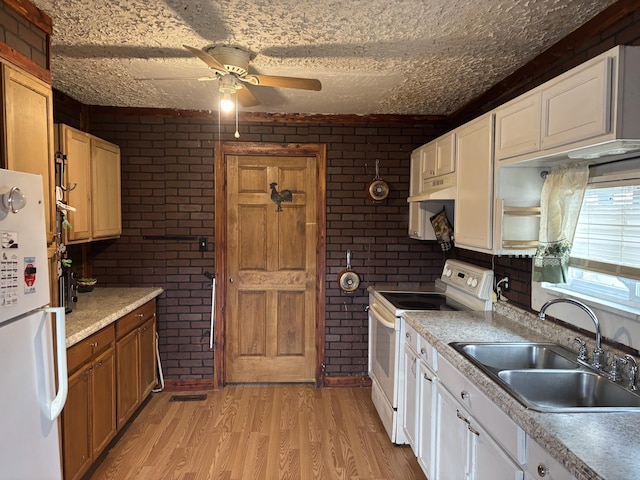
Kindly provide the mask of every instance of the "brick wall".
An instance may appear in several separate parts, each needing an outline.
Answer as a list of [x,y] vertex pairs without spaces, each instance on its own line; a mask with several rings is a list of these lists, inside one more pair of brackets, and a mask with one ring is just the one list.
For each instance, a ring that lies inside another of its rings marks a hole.
[[[158,300],[158,312],[161,356],[166,377],[172,379],[210,378],[213,373],[213,357],[208,348],[211,287],[202,272],[214,269],[214,149],[218,134],[212,118],[195,118],[100,114],[91,114],[91,133],[119,145],[122,157],[123,236],[117,240],[97,242],[85,247],[84,255],[91,260],[92,273],[102,285],[157,285],[166,291]],[[408,197],[410,151],[443,132],[427,125],[331,125],[292,123],[241,123],[241,141],[291,143],[322,143],[327,145],[327,200],[326,371],[328,376],[363,375],[367,368],[367,286],[373,283],[432,282],[439,273],[443,262],[441,250],[435,242],[420,242],[408,238]],[[337,286],[336,277],[345,266],[347,248],[353,251],[352,267],[362,276],[362,287],[352,294],[343,293]],[[390,196],[383,202],[375,204],[366,196],[366,187],[375,176],[375,159],[380,159],[380,176],[390,184]],[[200,252],[196,241],[143,240],[147,235],[191,235],[209,239],[209,252]],[[83,254],[81,246],[70,246],[75,268],[81,268]],[[233,141],[233,126],[224,126],[222,141]]]
[[0,42],[4,43],[41,67],[48,68],[48,37],[47,33],[37,26],[33,24],[30,20],[13,8],[3,0],[0,3]]

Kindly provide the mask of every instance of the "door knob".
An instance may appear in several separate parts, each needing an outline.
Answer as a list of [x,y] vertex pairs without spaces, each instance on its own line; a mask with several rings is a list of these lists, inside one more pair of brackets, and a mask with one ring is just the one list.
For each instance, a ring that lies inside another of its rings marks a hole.
[[234,279],[233,278],[229,278],[229,283],[233,283],[234,281]]

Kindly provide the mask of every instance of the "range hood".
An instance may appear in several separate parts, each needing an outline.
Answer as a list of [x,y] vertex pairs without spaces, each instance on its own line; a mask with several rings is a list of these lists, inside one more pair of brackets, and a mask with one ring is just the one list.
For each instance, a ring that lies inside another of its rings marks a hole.
[[423,181],[423,186],[422,191],[420,194],[408,197],[407,202],[419,201],[440,200],[455,200],[457,196],[457,188],[456,173],[452,172],[447,174],[431,178]]

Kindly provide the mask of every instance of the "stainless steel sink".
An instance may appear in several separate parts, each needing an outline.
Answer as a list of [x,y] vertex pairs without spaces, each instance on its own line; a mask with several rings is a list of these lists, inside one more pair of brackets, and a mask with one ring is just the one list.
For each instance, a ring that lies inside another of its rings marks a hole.
[[518,399],[527,406],[535,410],[545,412],[581,412],[585,411],[596,412],[623,411],[640,409],[640,397],[621,386],[596,373],[584,370],[541,370],[505,370],[498,373],[499,378],[508,385]]
[[576,356],[572,352],[557,345],[549,343],[453,343],[453,347],[482,368],[497,372],[504,370],[539,369],[569,369],[578,367]]
[[640,411],[640,397],[618,384],[578,363],[575,353],[558,345],[547,343],[526,342],[522,343],[482,342],[472,343],[456,342],[449,344],[477,366],[510,394],[528,408],[542,412],[599,412]]

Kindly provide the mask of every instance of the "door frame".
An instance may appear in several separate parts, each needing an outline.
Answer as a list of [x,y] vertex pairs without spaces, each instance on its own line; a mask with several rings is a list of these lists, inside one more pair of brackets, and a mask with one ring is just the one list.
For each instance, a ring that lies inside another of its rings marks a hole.
[[317,227],[316,258],[316,279],[317,283],[316,300],[315,346],[316,352],[315,379],[316,386],[323,386],[325,371],[326,275],[326,144],[285,144],[246,142],[221,142],[215,150],[215,276],[216,280],[215,303],[214,354],[214,369],[213,382],[216,389],[222,388],[225,384],[225,358],[226,320],[224,307],[227,293],[226,278],[228,277],[226,260],[227,256],[227,167],[226,156],[231,155],[255,155],[288,157],[316,157],[316,203],[317,207],[316,218]]

